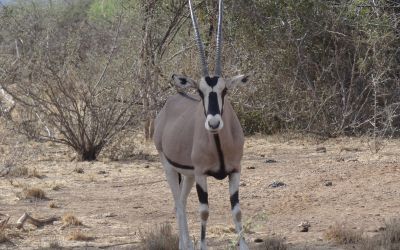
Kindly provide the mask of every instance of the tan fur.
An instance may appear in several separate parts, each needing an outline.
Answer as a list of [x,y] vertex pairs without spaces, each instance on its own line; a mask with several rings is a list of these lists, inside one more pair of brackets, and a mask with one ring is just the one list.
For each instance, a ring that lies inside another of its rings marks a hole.
[[[155,125],[154,140],[157,150],[173,161],[183,165],[195,166],[195,175],[201,175],[210,170],[217,172],[220,167],[220,164],[213,134],[206,130],[204,124],[206,119],[204,113],[202,102],[195,101],[178,94],[169,98],[165,105],[156,118]],[[244,138],[241,126],[237,117],[232,107],[226,97],[222,119],[225,125],[218,133],[220,138],[222,151],[224,156],[226,172],[229,173],[233,171],[240,172],[240,163],[243,153]]]

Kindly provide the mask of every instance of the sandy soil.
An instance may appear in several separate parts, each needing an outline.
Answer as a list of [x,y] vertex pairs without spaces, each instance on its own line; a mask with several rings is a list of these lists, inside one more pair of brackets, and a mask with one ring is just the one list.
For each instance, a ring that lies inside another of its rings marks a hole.
[[[400,140],[383,140],[383,148],[377,153],[371,153],[369,139],[338,138],[324,141],[313,138],[290,135],[280,135],[271,137],[255,136],[246,138],[240,194],[244,224],[248,230],[247,238],[254,248],[254,239],[275,235],[284,237],[292,246],[310,246],[316,249],[344,249],[323,238],[328,227],[338,223],[361,229],[369,235],[375,234],[385,221],[400,216]],[[176,228],[172,197],[153,146],[139,138],[122,141],[124,156],[122,161],[110,160],[111,153],[102,157],[96,162],[78,162],[71,160],[74,154],[66,148],[57,144],[30,142],[16,143],[14,137],[0,138],[0,164],[9,161],[36,171],[43,178],[31,177],[0,177],[0,220],[4,219],[6,214],[10,216],[10,222],[14,223],[26,211],[36,217],[60,216],[70,212],[84,223],[78,228],[95,239],[87,242],[68,240],[68,236],[75,228],[62,228],[60,222],[40,228],[27,225],[24,230],[6,232],[11,242],[0,244],[0,249],[41,249],[57,241],[61,246],[79,249],[137,249],[140,245],[141,234],[162,223],[169,222]],[[219,181],[209,178],[210,216],[208,226],[209,249],[228,249],[229,243],[235,239],[230,211],[227,180]],[[193,188],[188,203],[188,217],[191,233],[197,240],[200,236],[197,197]],[[24,187],[38,187],[46,192],[48,200],[28,200],[19,198]],[[311,224],[310,232],[300,232],[298,226],[304,220]],[[284,182],[285,186],[273,188],[269,185],[275,181]],[[77,173],[74,169],[82,168],[85,173]],[[50,208],[49,203],[54,203],[60,208]],[[330,181],[333,185],[325,185]]]

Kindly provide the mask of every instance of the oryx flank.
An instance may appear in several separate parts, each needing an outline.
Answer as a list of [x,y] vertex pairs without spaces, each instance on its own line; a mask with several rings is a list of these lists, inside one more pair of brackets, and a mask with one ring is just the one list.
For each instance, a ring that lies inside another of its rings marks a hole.
[[198,92],[199,98],[180,93],[169,98],[157,117],[155,123],[154,141],[166,173],[166,177],[173,194],[179,228],[179,249],[185,250],[194,248],[189,236],[186,214],[187,197],[195,181],[200,205],[201,231],[201,239],[200,246],[202,250],[207,249],[205,237],[206,233],[206,225],[209,214],[208,207],[207,177],[211,176],[221,180],[229,176],[229,190],[232,213],[236,229],[239,236],[239,245],[241,250],[249,249],[242,234],[241,212],[239,204],[239,188],[242,154],[243,156],[244,135],[238,119],[230,103],[226,98],[227,90],[248,82],[248,76],[241,75],[228,79],[221,77],[221,47],[223,2],[219,0],[219,7],[215,75],[209,76],[203,45],[200,38],[198,28],[191,1],[189,0],[189,6],[202,66],[202,78],[197,82],[185,76],[179,75],[172,76],[175,85],[186,88],[195,88]]

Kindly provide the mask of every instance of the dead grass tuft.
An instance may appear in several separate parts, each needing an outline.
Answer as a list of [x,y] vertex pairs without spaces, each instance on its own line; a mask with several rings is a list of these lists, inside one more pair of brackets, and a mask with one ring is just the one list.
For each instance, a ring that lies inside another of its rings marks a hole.
[[390,221],[385,223],[385,229],[382,236],[383,238],[383,242],[386,244],[400,244],[400,219],[391,219]]
[[175,234],[172,233],[172,227],[170,224],[166,223],[160,225],[146,233],[145,235],[141,235],[141,239],[143,246],[142,250],[174,250],[179,248],[179,237]]
[[288,248],[288,247],[285,243],[285,239],[281,237],[270,237],[263,239],[262,243],[257,245],[256,249],[259,250],[287,250]]
[[43,175],[42,175],[38,172],[36,168],[33,168],[33,170],[29,172],[28,177],[33,177],[41,179],[45,176]]
[[94,237],[86,235],[85,233],[80,230],[75,230],[71,232],[68,237],[68,240],[77,241],[90,241],[94,240]]
[[75,167],[73,171],[74,172],[79,174],[83,174],[85,172],[83,168],[81,167]]
[[29,172],[29,169],[27,167],[23,166],[16,166],[11,168],[8,174],[9,177],[23,177],[28,176]]
[[61,206],[57,205],[54,201],[49,203],[49,208],[58,208]]
[[62,219],[63,227],[74,226],[80,226],[84,224],[79,220],[72,214],[68,214],[70,213],[66,214],[62,217]]
[[2,221],[1,220],[0,227],[0,243],[4,243],[9,241],[9,240],[6,235],[6,230],[9,218],[8,216],[8,218]]
[[42,189],[38,188],[24,188],[23,193],[23,198],[28,199],[47,199],[45,192]]
[[334,226],[329,227],[325,234],[326,239],[331,240],[339,244],[356,244],[361,242],[362,238],[362,234],[360,231],[356,230],[349,229],[347,226],[336,223]]

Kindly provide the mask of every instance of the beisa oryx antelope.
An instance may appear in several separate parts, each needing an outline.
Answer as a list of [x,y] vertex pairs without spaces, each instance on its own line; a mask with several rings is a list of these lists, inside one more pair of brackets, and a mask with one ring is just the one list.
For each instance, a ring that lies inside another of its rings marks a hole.
[[185,88],[195,88],[200,98],[181,93],[169,97],[165,105],[156,118],[155,123],[154,141],[162,162],[166,175],[167,180],[172,191],[175,205],[179,229],[179,250],[193,249],[193,244],[189,236],[186,212],[187,198],[195,181],[200,207],[201,229],[200,246],[202,250],[206,249],[206,226],[209,215],[207,185],[207,177],[211,176],[221,180],[229,176],[229,190],[232,213],[236,229],[239,236],[239,246],[241,250],[249,249],[242,234],[241,212],[239,204],[239,187],[241,167],[241,161],[243,153],[244,137],[240,123],[230,103],[226,98],[228,90],[248,82],[248,76],[241,75],[228,79],[221,77],[222,18],[223,0],[219,1],[218,27],[217,34],[215,75],[209,76],[203,44],[200,38],[198,26],[191,1],[189,0],[189,6],[197,45],[199,51],[202,68],[202,76],[198,82],[181,75],[172,75],[174,85]]

